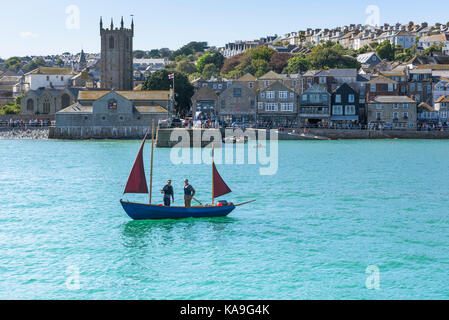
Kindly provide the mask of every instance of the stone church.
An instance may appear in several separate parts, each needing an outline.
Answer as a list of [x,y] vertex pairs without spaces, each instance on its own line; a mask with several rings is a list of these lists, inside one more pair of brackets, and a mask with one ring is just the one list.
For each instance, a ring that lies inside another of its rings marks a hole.
[[110,28],[103,28],[103,22],[101,17],[100,21],[101,51],[101,88],[111,90],[134,90],[133,79],[133,48],[134,26],[134,21],[132,21],[130,30],[124,27],[123,16],[121,20],[120,28],[115,28],[112,18]]

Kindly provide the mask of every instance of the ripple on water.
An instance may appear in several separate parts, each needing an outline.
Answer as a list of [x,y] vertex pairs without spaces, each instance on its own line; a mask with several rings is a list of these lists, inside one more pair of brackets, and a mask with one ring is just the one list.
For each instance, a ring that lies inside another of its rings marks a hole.
[[[449,231],[449,200],[444,190],[449,190],[449,170],[424,170],[422,163],[432,163],[435,168],[445,168],[449,153],[449,141],[401,141],[391,153],[391,141],[338,141],[325,143],[309,142],[279,142],[279,172],[274,176],[260,176],[257,166],[218,166],[234,193],[224,198],[239,203],[256,197],[258,202],[237,209],[229,218],[171,221],[129,221],[119,203],[125,181],[139,145],[137,141],[100,141],[76,142],[0,140],[0,185],[2,190],[0,224],[0,298],[13,299],[261,299],[448,299]],[[186,166],[181,169],[169,162],[169,150],[159,149],[156,154],[155,191],[169,178],[173,179],[180,205],[182,181],[189,176],[202,202],[210,198],[210,166]],[[375,293],[365,288],[366,268],[373,265],[380,269],[381,290]],[[69,291],[65,283],[73,268],[79,270],[81,289]],[[130,200],[147,201],[146,197],[130,196]]]

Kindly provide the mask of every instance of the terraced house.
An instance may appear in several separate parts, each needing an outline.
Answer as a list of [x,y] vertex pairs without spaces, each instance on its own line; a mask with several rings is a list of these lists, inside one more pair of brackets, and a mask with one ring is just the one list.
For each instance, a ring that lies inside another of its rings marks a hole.
[[359,123],[359,121],[363,119],[364,115],[362,111],[359,107],[359,94],[352,87],[347,84],[343,84],[332,93],[331,110],[331,119],[332,123],[339,124],[352,124]]
[[310,88],[304,91],[300,97],[299,119],[301,123],[307,125],[311,125],[324,124],[329,123],[330,117],[330,107],[331,97],[326,88],[316,84]]
[[406,96],[378,96],[370,101],[368,104],[368,112],[367,119],[368,125],[377,125],[385,128],[409,130],[416,130],[417,114],[417,105],[414,100]]
[[293,89],[287,86],[280,81],[276,81],[269,86],[258,91],[257,118],[259,124],[264,127],[268,126],[269,127],[286,127],[296,125],[298,121],[297,116],[298,112],[297,95]]
[[217,114],[221,120],[231,122],[255,122],[256,118],[256,90],[248,86],[248,82],[235,81],[219,96],[218,103]]

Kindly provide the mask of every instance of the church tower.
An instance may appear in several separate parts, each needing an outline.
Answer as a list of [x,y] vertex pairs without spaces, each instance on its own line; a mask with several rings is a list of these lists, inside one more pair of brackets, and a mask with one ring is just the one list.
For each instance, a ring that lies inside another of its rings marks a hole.
[[112,18],[110,28],[103,28],[103,22],[101,17],[100,21],[101,51],[101,88],[112,90],[133,90],[133,47],[134,23],[132,20],[131,29],[124,28],[124,22],[122,16],[120,28],[114,28],[114,24]]

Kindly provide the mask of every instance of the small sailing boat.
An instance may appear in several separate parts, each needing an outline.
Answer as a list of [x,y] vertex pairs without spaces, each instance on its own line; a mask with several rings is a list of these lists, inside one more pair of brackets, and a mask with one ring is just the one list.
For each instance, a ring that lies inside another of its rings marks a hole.
[[215,206],[215,199],[219,197],[223,196],[232,192],[218,172],[213,159],[214,153],[212,149],[212,205],[198,206],[189,208],[181,207],[167,207],[160,205],[156,205],[152,204],[152,186],[153,170],[154,148],[154,122],[153,124],[151,158],[151,168],[150,187],[148,190],[147,182],[145,174],[143,156],[143,151],[147,136],[143,140],[127,183],[124,194],[149,194],[149,204],[141,204],[120,200],[122,206],[128,216],[134,220],[169,219],[197,218],[212,217],[222,217],[227,216],[238,207],[256,201],[255,200],[235,205],[222,200]]

